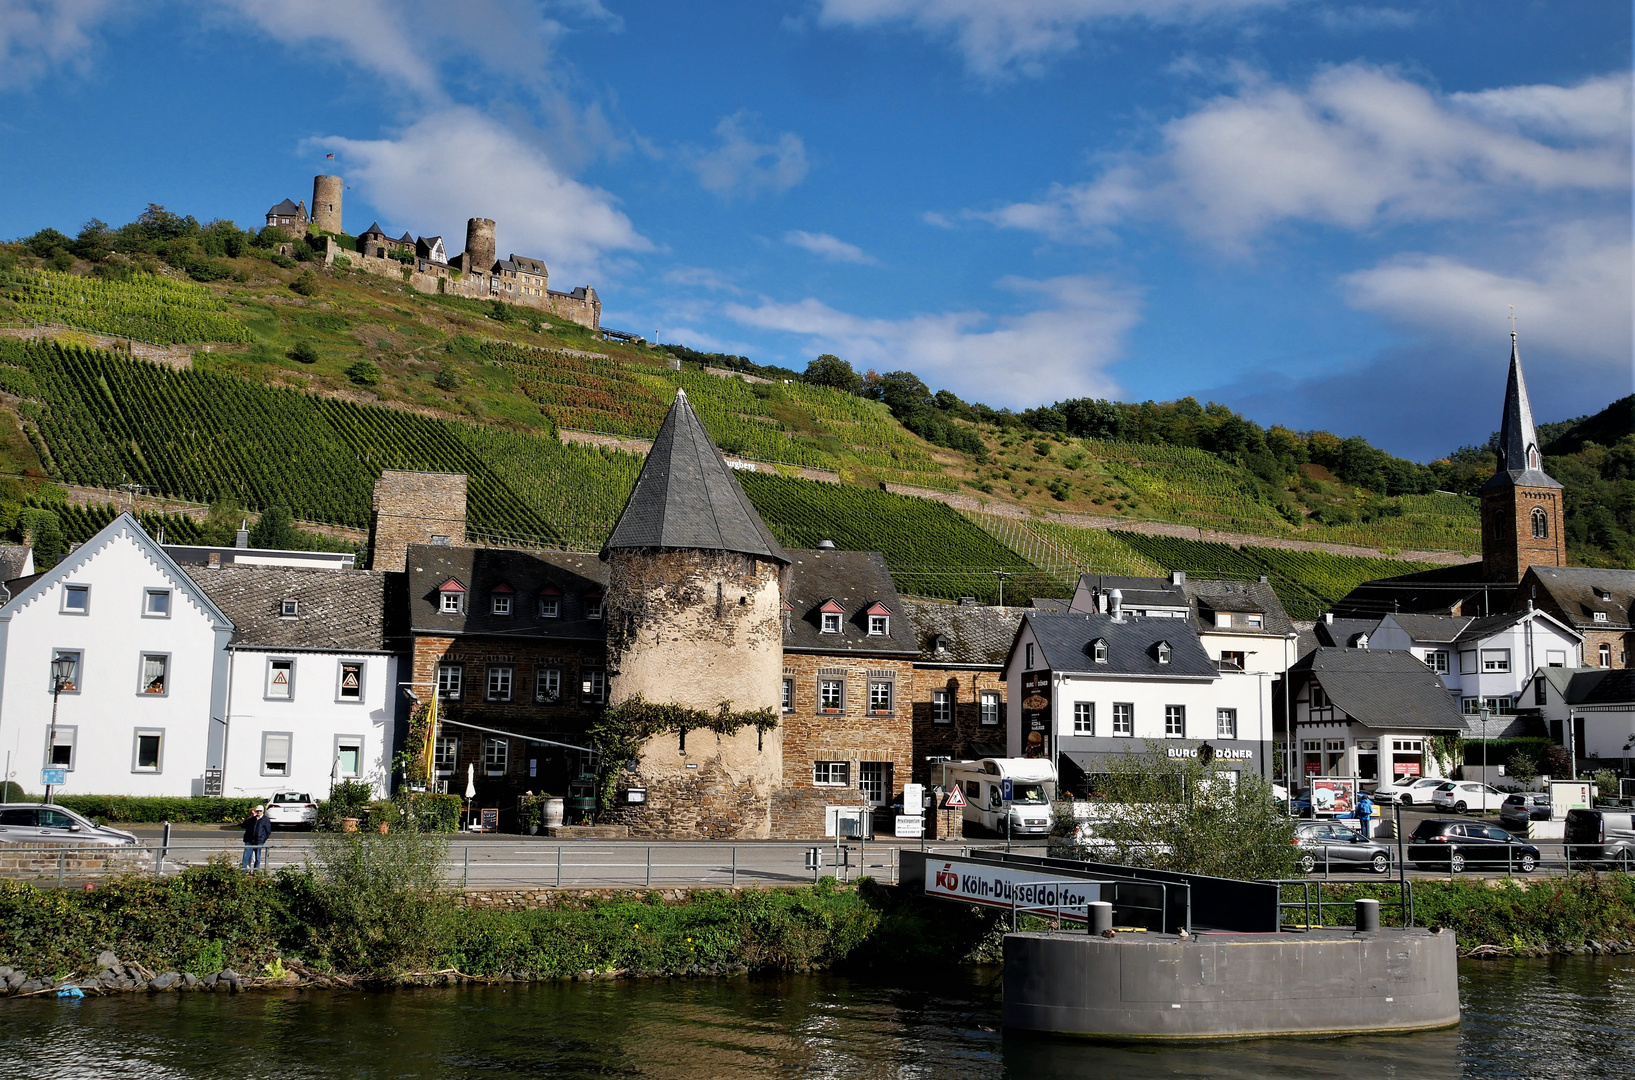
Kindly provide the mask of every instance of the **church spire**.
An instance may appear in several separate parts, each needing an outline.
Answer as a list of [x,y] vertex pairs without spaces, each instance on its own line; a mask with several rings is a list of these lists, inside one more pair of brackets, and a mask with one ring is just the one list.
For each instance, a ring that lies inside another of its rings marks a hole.
[[1497,449],[1497,470],[1486,487],[1523,485],[1533,487],[1561,487],[1558,483],[1542,471],[1542,457],[1522,369],[1516,331],[1511,329],[1512,346],[1507,385]]

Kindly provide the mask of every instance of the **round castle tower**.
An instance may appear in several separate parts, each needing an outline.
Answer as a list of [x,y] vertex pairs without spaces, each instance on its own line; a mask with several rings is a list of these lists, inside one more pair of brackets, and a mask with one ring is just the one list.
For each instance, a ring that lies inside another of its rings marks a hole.
[[496,260],[495,222],[491,219],[483,218],[468,218],[463,265],[463,269],[468,273],[476,272],[487,273],[491,271]]
[[[606,619],[610,704],[634,698],[714,712],[726,700],[736,712],[780,708],[782,684],[782,573],[791,561],[750,504],[682,392],[678,393],[603,555],[609,566]],[[634,834],[764,837],[770,834],[770,800],[782,774],[781,731],[746,728],[729,737],[706,730],[656,736],[643,749],[639,778],[648,790],[648,805],[621,813]]]
[[310,220],[320,230],[337,234],[342,233],[342,198],[345,184],[340,176],[320,175],[314,178]]

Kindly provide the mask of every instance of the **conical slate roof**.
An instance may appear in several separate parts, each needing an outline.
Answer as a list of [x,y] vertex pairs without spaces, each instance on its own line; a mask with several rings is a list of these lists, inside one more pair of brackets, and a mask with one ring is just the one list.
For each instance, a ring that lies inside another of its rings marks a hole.
[[1542,471],[1542,451],[1539,445],[1521,365],[1516,335],[1512,330],[1512,348],[1506,394],[1497,450],[1498,461],[1496,473],[1483,488],[1517,486],[1558,488],[1562,485]]
[[652,446],[630,497],[604,550],[647,548],[721,550],[768,558],[787,564],[792,561],[754,509],[690,405],[684,391],[680,390]]

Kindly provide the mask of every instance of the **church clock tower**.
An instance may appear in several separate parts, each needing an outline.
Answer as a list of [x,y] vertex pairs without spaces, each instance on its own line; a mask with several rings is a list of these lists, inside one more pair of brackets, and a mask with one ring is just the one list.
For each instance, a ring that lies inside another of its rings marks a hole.
[[1529,566],[1563,566],[1567,564],[1563,524],[1562,485],[1542,470],[1542,458],[1521,365],[1514,329],[1508,381],[1499,438],[1497,471],[1481,490],[1481,505],[1484,578],[1494,582],[1519,582]]

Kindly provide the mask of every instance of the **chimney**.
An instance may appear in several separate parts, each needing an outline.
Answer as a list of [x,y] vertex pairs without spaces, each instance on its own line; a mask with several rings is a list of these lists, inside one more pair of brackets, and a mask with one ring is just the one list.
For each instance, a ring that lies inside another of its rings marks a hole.
[[1170,577],[1170,584],[1175,585],[1180,585],[1186,583],[1186,573],[1183,571],[1176,570],[1171,572]]
[[836,544],[831,540],[825,539],[819,541],[816,546],[818,550],[836,550]]
[[247,549],[249,545],[249,531],[247,528],[247,520],[241,520],[241,525],[236,534],[235,543],[235,547],[241,549]]
[[1097,612],[1105,614],[1107,611],[1107,594],[1103,591],[1097,590],[1094,595],[1095,605]]
[[221,553],[218,551],[211,551],[208,556],[208,563],[209,567],[219,569],[221,565]]
[[1123,622],[1122,609],[1122,592],[1118,589],[1112,589],[1110,595],[1111,614],[1114,621]]
[[1332,625],[1334,618],[1332,611],[1324,612],[1323,621],[1328,625]]
[[1268,584],[1269,580],[1267,575],[1260,575],[1258,578],[1258,582],[1262,584]]

